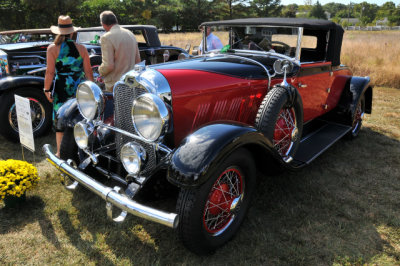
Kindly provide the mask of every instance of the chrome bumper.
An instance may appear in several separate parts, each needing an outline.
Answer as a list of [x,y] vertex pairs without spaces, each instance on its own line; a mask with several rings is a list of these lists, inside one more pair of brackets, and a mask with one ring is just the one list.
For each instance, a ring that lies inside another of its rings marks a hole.
[[53,164],[56,168],[93,192],[99,196],[107,202],[107,210],[110,211],[110,204],[120,209],[124,212],[130,213],[134,215],[157,223],[165,225],[172,228],[176,228],[178,224],[178,215],[174,213],[168,213],[140,204],[122,194],[118,193],[118,191],[110,187],[105,186],[79,170],[71,166],[65,161],[58,158],[52,153],[50,144],[44,144],[43,149],[48,161]]

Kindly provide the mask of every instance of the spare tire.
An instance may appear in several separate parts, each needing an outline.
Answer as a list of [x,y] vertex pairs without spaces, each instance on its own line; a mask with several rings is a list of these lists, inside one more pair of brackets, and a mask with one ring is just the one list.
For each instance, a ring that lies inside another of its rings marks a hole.
[[259,108],[256,118],[255,127],[269,139],[278,153],[285,162],[290,162],[294,155],[299,145],[303,127],[303,114],[301,98],[294,87],[285,88],[284,86],[277,85],[270,90],[264,98]]

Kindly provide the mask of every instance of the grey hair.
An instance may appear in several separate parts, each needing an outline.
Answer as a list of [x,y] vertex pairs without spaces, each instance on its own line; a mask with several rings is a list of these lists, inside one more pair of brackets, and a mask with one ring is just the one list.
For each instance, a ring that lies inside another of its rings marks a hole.
[[100,19],[101,23],[106,25],[109,26],[116,24],[118,24],[118,22],[117,18],[113,12],[111,11],[103,11],[100,15]]

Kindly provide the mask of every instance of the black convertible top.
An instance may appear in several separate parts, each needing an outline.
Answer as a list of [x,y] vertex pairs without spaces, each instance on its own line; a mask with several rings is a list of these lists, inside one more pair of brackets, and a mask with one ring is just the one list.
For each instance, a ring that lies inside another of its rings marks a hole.
[[334,29],[337,25],[333,22],[326,20],[313,19],[293,18],[245,18],[241,19],[237,19],[219,21],[203,22],[201,26],[224,26],[247,25],[262,25],[281,26],[298,27],[302,27],[310,29],[316,29],[327,30]]

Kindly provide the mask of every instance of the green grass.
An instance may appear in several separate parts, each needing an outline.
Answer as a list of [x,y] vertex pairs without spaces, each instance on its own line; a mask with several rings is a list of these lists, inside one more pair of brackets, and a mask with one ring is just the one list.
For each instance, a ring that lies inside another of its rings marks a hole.
[[[261,180],[251,208],[240,231],[233,240],[212,255],[205,257],[198,257],[185,249],[172,229],[131,216],[121,225],[114,224],[106,219],[105,202],[98,197],[82,188],[72,193],[64,189],[60,183],[57,171],[46,162],[40,148],[45,143],[55,144],[53,134],[36,140],[35,163],[39,169],[41,180],[37,188],[28,192],[27,204],[18,209],[4,209],[0,203],[0,264],[101,264],[168,265],[172,264],[187,265],[219,265],[223,264],[244,265],[325,265],[329,264],[352,265],[372,264],[385,265],[400,264],[400,89],[374,88],[373,114],[366,117],[360,137],[352,141],[341,140],[308,167],[296,173],[286,173],[271,177],[259,176]],[[0,159],[14,158],[22,159],[20,147],[1,138]],[[25,150],[25,159],[32,162],[34,157]],[[172,199],[165,204],[173,204]]]

